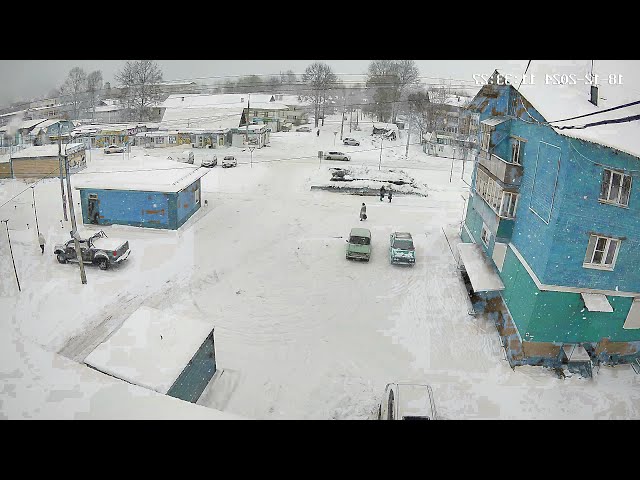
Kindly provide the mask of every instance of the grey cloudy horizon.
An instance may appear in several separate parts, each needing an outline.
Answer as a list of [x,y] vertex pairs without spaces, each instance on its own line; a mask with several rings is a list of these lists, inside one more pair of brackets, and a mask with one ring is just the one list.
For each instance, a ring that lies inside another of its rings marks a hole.
[[[95,70],[102,71],[104,81],[114,83],[115,74],[124,66],[127,60],[0,60],[0,106],[7,106],[11,103],[47,96],[51,90],[60,86],[72,68],[78,66],[88,73]],[[161,68],[164,81],[192,80],[207,83],[219,78],[252,75],[273,75],[290,70],[297,74],[302,74],[307,66],[317,60],[155,60]],[[505,61],[483,60],[415,60],[422,77],[447,78],[466,81],[473,87],[473,74],[488,74]],[[370,60],[318,60],[329,64],[335,73],[343,80],[352,74],[355,78],[366,73]]]

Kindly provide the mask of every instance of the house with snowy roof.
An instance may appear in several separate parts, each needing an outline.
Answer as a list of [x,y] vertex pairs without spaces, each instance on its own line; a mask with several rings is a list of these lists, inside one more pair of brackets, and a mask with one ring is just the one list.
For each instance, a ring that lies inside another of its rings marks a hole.
[[557,367],[577,359],[593,363],[637,363],[640,349],[640,188],[635,179],[640,173],[640,106],[628,104],[638,96],[619,82],[620,70],[635,62],[595,62],[595,70],[591,61],[532,61],[523,79],[524,64],[517,70],[496,70],[468,107],[479,115],[481,130],[481,148],[474,174],[458,247],[476,310],[490,313],[497,325],[511,366],[527,364]]
[[137,166],[125,164],[117,170],[104,172],[87,172],[81,175],[74,175],[72,179],[73,187],[79,191],[83,223],[98,225],[125,225],[158,229],[177,230],[201,208],[201,178],[208,173],[209,169],[173,161],[155,159],[149,163],[143,162]]

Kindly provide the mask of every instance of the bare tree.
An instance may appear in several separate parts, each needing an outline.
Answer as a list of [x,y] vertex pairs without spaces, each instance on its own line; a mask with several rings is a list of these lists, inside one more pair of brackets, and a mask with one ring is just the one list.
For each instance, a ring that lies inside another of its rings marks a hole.
[[333,86],[337,82],[337,78],[329,65],[321,62],[315,62],[306,68],[303,78],[303,82],[309,87],[309,91],[303,95],[303,99],[311,101],[314,109],[315,127],[318,127],[320,112],[322,108],[322,124],[324,127],[324,111],[328,96],[328,92]]
[[95,119],[95,108],[98,98],[98,92],[102,89],[103,83],[102,71],[98,70],[92,72],[87,75],[87,91],[88,95],[89,105],[92,110],[92,121],[96,120]]
[[84,97],[87,87],[87,76],[83,69],[79,67],[73,67],[70,71],[65,81],[60,89],[61,94],[64,95],[71,105],[71,109],[72,119],[78,119],[80,113],[82,109],[84,101]]
[[392,117],[392,123],[395,123],[398,111],[398,107],[397,103],[401,101],[403,95],[408,87],[415,85],[419,83],[419,71],[414,60],[401,60],[395,62],[397,83],[395,87],[395,94]]
[[429,128],[429,124],[430,116],[429,118],[430,107],[431,107],[428,93],[422,89],[409,94],[408,99],[411,105],[411,123],[416,126],[416,127],[420,133],[420,139],[421,143],[425,133],[430,131]]
[[116,74],[115,77],[122,87],[122,98],[130,116],[133,111],[138,121],[142,121],[150,117],[149,108],[154,105],[162,99],[162,94],[158,85],[162,80],[162,73],[156,62],[148,60],[142,60],[140,61],[127,61],[123,69]]
[[413,60],[402,60],[398,61],[390,60],[374,60],[369,65],[367,76],[367,87],[376,89],[373,96],[375,106],[370,108],[377,116],[379,121],[388,121],[395,122],[399,108],[398,102],[400,102],[408,87],[415,85],[419,83],[419,71]]

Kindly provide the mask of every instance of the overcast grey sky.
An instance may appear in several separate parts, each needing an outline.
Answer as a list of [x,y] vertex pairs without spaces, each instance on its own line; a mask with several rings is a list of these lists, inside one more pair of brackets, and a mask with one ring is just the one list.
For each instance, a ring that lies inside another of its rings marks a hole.
[[[88,72],[95,70],[101,70],[105,81],[113,82],[114,76],[124,65],[127,60],[0,60],[0,106],[16,101],[47,95],[52,88],[58,87],[63,83],[71,68],[78,66]],[[164,80],[180,80],[184,79],[204,81],[210,81],[209,77],[260,74],[274,74],[290,70],[300,75],[313,60],[156,60],[162,71]],[[443,77],[473,81],[473,74],[490,74],[501,61],[485,60],[415,60],[423,77]],[[371,60],[319,60],[330,65],[336,74],[364,74]]]

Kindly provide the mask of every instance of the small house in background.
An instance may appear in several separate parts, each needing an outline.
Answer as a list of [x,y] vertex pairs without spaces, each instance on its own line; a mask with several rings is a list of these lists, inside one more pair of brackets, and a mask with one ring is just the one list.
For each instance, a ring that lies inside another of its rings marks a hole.
[[131,168],[130,172],[125,169],[115,172],[89,173],[73,178],[73,185],[80,193],[83,223],[87,224],[106,225],[116,224],[151,228],[176,230],[186,222],[201,206],[201,177],[208,173],[209,169],[171,161],[152,163],[154,172]]
[[161,131],[143,132],[136,134],[136,144],[145,148],[161,148],[174,146],[178,145],[179,131]]
[[270,140],[270,133],[267,125],[250,125],[231,129],[232,137],[232,146],[237,147],[255,146],[257,148],[261,148],[268,144]]
[[[14,178],[57,177],[60,175],[59,160],[59,147],[56,143],[46,145],[32,146],[11,154],[11,163],[10,167],[13,173]],[[86,167],[85,145],[81,143],[61,144],[61,152],[63,156],[67,154],[70,172],[73,173]]]
[[142,306],[129,316],[116,332],[89,354],[83,363],[108,375],[148,389],[193,403],[197,401],[217,370],[216,364],[213,326],[200,319],[175,316],[158,309]]
[[372,135],[378,135],[382,136],[385,140],[396,140],[399,136],[398,130],[398,126],[394,124],[388,123],[373,123],[373,130]]

